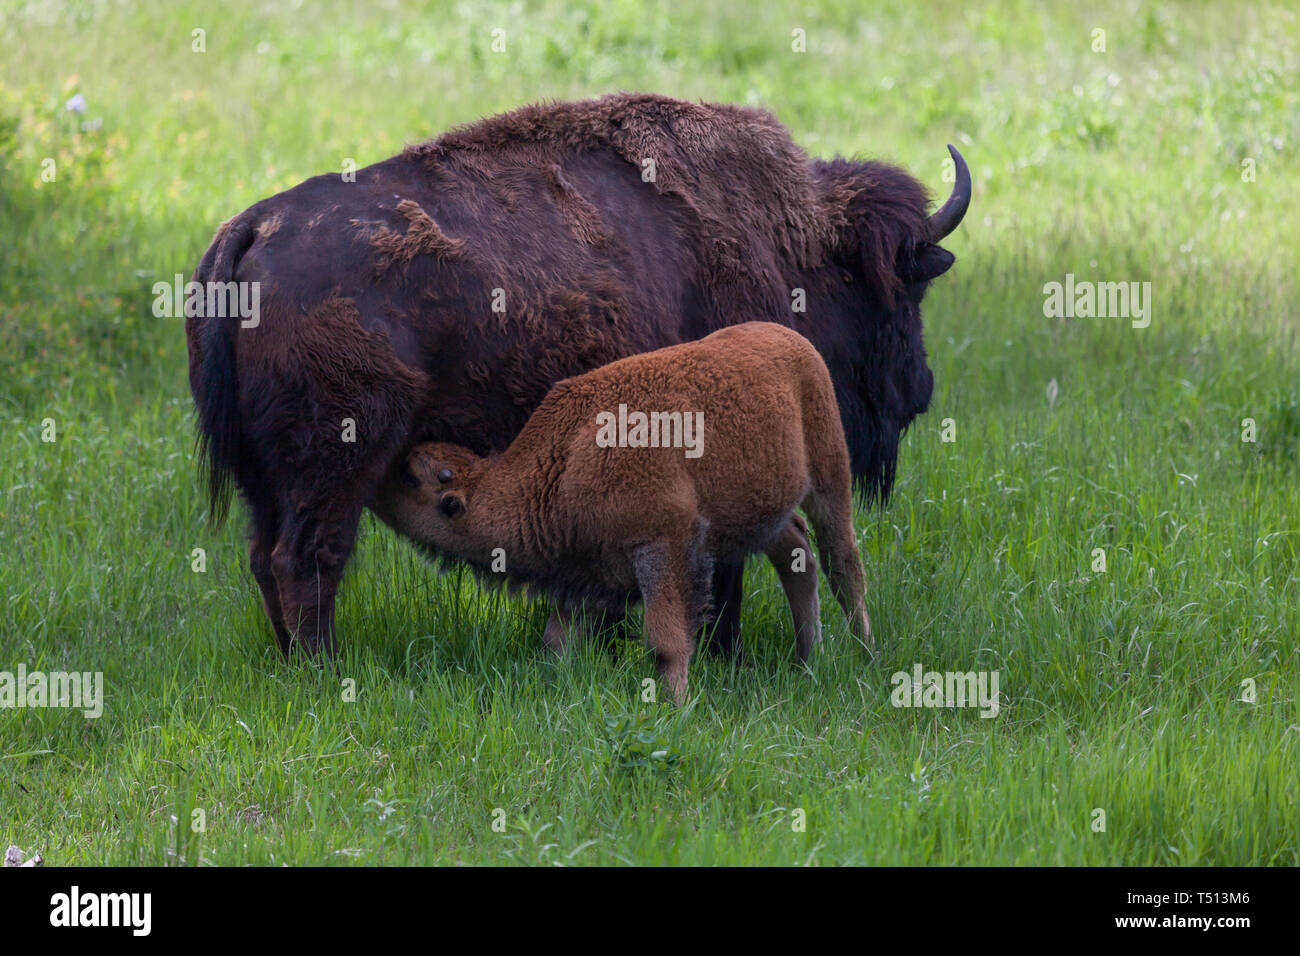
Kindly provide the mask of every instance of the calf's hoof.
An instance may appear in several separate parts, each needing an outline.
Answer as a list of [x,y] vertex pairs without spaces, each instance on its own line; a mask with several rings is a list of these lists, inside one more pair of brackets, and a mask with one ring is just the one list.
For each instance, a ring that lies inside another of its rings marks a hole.
[[687,668],[683,666],[661,667],[659,674],[659,684],[663,692],[674,705],[681,706],[686,702],[688,695],[688,687]]

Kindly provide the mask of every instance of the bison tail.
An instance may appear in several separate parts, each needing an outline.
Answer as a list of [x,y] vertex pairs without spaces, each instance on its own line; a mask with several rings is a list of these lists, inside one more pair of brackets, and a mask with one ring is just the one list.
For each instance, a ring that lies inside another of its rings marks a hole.
[[[239,460],[240,434],[234,334],[238,316],[200,316],[198,320],[199,358],[197,374],[191,379],[198,413],[197,445],[200,468],[206,472],[210,520],[218,528],[228,515],[232,491],[232,482]],[[240,259],[252,244],[256,236],[253,224],[248,217],[240,216],[230,222],[219,232],[196,269],[194,280],[205,287],[208,282],[233,283],[235,270]]]

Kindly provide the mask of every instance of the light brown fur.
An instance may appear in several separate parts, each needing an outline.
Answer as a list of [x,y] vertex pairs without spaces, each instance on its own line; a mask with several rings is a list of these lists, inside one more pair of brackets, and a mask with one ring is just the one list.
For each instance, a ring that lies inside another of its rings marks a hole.
[[[647,635],[670,693],[678,703],[685,699],[693,628],[707,602],[712,564],[762,552],[774,563],[791,606],[800,658],[807,659],[819,641],[816,571],[804,524],[794,509],[803,508],[812,526],[828,579],[855,635],[870,648],[870,630],[862,596],[862,572],[853,529],[849,457],[829,372],[809,341],[782,325],[752,322],[720,330],[701,340],[627,358],[555,385],[504,454],[487,460],[455,444],[423,443],[383,485],[373,507],[394,528],[436,552],[465,560],[488,577],[494,558],[504,557],[509,580],[551,594],[558,608],[544,635],[548,646],[561,651],[581,607],[612,608],[639,597],[644,601]],[[599,412],[616,413],[621,403],[631,411],[704,413],[702,454],[689,458],[682,447],[599,447]],[[806,555],[806,570],[794,570],[797,549]]]

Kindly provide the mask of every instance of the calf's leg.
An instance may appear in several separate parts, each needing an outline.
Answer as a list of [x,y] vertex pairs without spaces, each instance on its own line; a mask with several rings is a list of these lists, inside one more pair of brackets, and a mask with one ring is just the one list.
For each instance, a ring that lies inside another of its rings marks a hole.
[[817,579],[817,562],[807,538],[807,526],[802,517],[796,513],[784,530],[765,552],[776,570],[789,604],[795,628],[797,654],[800,661],[807,661],[821,641]]
[[848,620],[850,629],[869,651],[874,647],[863,597],[863,572],[853,524],[852,478],[849,453],[840,425],[839,410],[826,369],[809,365],[804,383],[803,398],[804,457],[809,467],[810,489],[801,505],[815,533],[822,565],[835,597]]
[[693,616],[691,600],[694,589],[685,547],[674,547],[665,542],[657,542],[634,549],[632,559],[645,609],[645,624],[648,642],[656,656],[659,678],[676,704],[681,705],[687,698],[689,661],[693,650],[691,620]]
[[852,522],[852,506],[851,495],[846,482],[843,495],[827,496],[814,491],[804,500],[804,507],[816,535],[822,565],[832,590],[848,622],[851,631],[869,651],[875,647],[863,598],[863,575]]

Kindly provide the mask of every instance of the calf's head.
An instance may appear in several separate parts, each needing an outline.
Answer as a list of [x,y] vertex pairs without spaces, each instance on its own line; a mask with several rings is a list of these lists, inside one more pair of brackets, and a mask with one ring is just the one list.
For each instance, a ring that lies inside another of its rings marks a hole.
[[466,515],[486,461],[462,446],[442,443],[426,443],[417,446],[393,467],[378,491],[372,507],[379,517],[401,534],[420,544],[449,555],[471,558],[474,536]]

